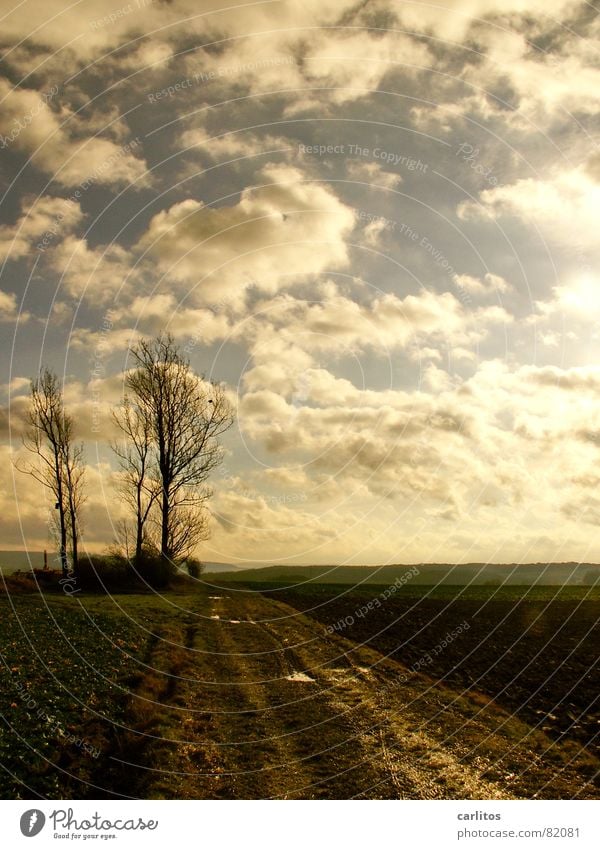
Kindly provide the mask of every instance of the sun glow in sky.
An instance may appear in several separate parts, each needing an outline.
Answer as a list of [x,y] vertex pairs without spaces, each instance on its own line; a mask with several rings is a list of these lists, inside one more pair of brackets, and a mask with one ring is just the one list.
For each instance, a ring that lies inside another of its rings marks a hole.
[[207,560],[259,563],[599,560],[600,298],[598,227],[600,200],[598,14],[590,4],[573,0],[458,0],[449,2],[286,0],[232,6],[216,0],[115,4],[115,0],[88,0],[70,7],[61,0],[28,0],[5,11],[1,27],[0,109],[0,315],[3,352],[1,547],[50,547],[48,508],[35,484],[13,473],[12,462],[19,454],[29,378],[43,361],[64,376],[66,397],[86,446],[89,487],[84,537],[91,549],[108,545],[122,510],[115,496],[111,409],[119,400],[128,347],[138,336],[171,331],[197,370],[223,382],[238,413],[223,466],[214,476],[212,537],[198,553]]

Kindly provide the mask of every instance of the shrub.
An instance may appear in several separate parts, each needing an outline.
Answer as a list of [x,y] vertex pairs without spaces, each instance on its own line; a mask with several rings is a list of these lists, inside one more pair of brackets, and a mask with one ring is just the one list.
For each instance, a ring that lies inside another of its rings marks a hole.
[[36,592],[39,592],[38,585],[35,580],[32,572],[25,573],[21,572],[17,572],[4,576],[4,580],[0,580],[0,594],[6,593],[8,595],[12,595]]
[[140,561],[133,566],[136,573],[141,581],[153,588],[163,588],[168,586],[171,580],[174,571],[172,565],[161,558],[161,556],[152,552],[144,552]]
[[114,590],[132,588],[136,582],[136,577],[127,558],[114,554],[107,555],[91,555],[80,558],[78,566],[78,584],[81,588],[95,591]]
[[189,576],[195,579],[199,578],[202,572],[204,567],[200,560],[194,557],[188,557],[185,562]]

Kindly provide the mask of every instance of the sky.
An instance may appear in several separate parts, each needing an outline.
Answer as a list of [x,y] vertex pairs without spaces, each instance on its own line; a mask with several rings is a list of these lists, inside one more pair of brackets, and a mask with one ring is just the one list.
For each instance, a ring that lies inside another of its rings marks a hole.
[[83,539],[91,551],[109,545],[124,509],[117,499],[111,411],[120,400],[129,347],[140,337],[171,331],[197,372],[223,384],[236,410],[236,425],[225,438],[225,463],[213,476],[212,536],[197,553],[206,560],[242,563],[351,563],[600,561],[600,357],[600,285],[598,228],[600,195],[598,6],[574,0],[362,0],[271,0],[238,4],[216,0],[79,0],[8,0],[0,14],[0,333],[1,341],[0,548],[51,548],[49,497],[34,481],[16,472],[30,379],[45,364],[64,379],[65,400],[85,443],[88,487]]

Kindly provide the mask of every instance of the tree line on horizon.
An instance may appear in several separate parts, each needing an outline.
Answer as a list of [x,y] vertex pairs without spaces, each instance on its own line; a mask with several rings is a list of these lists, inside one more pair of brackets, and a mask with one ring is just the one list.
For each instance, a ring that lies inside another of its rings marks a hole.
[[[166,574],[171,574],[176,565],[192,557],[197,545],[209,535],[207,502],[213,493],[207,482],[211,473],[223,460],[220,438],[233,424],[233,409],[221,385],[196,374],[170,334],[140,341],[131,350],[134,366],[125,374],[123,401],[112,412],[113,420],[121,436],[111,444],[120,467],[119,494],[128,508],[129,519],[117,522],[117,549],[142,577],[147,563],[159,560]],[[28,474],[50,491],[55,503],[56,531],[61,569],[64,578],[71,574],[77,580],[80,575],[81,508],[85,502],[85,471],[83,443],[76,440],[74,419],[65,408],[63,388],[58,376],[44,367],[30,385],[30,401],[23,440],[24,447],[35,457],[30,461],[16,465],[19,470]],[[71,558],[72,574],[69,569],[69,551]]]

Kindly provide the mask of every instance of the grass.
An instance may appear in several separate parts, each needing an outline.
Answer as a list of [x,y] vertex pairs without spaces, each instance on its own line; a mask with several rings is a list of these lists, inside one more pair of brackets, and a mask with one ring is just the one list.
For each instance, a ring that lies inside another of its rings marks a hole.
[[91,777],[106,742],[102,725],[122,722],[124,715],[123,681],[137,669],[136,659],[143,653],[144,647],[138,628],[105,599],[87,599],[84,605],[74,598],[23,596],[0,599],[0,720],[0,762],[4,768],[0,778],[0,795],[5,798],[29,795],[28,787],[44,797],[60,797],[64,794],[66,778],[54,765],[66,770],[76,761],[81,778]]

